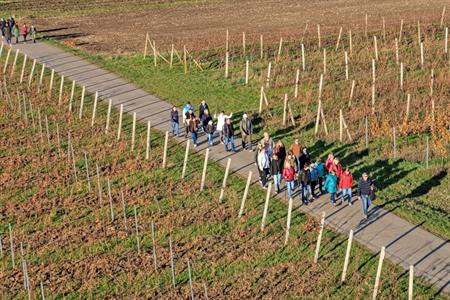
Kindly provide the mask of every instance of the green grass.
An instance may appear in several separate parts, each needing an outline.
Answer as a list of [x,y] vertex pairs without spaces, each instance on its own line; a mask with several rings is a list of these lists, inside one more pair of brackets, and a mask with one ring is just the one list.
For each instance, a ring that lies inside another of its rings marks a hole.
[[[448,155],[432,157],[429,169],[425,169],[423,160],[413,160],[401,159],[402,155],[407,156],[411,154],[416,158],[423,159],[424,155],[425,136],[421,134],[413,134],[397,137],[397,145],[400,159],[392,159],[392,139],[388,136],[371,140],[368,152],[363,145],[363,137],[351,144],[336,142],[335,138],[325,137],[322,132],[317,138],[314,134],[314,124],[301,116],[302,110],[307,117],[314,116],[317,107],[314,101],[305,106],[301,103],[295,108],[300,114],[300,126],[283,128],[280,123],[281,107],[282,99],[272,112],[276,117],[259,123],[256,128],[257,136],[261,136],[263,131],[269,131],[275,140],[281,139],[286,145],[290,145],[295,137],[299,137],[303,145],[307,146],[313,157],[320,156],[324,159],[328,153],[332,152],[340,159],[344,166],[349,166],[357,178],[366,170],[377,182],[379,193],[376,203],[416,224],[446,239],[450,238],[450,221],[447,216],[450,212],[450,203],[446,200],[450,190],[449,159]],[[184,74],[183,66],[176,64],[171,70],[164,62],[155,67],[151,59],[143,60],[141,55],[127,56],[97,56],[51,42],[102,67],[121,76],[147,91],[175,105],[181,106],[187,101],[191,101],[196,108],[202,99],[206,99],[213,113],[224,110],[228,113],[233,112],[235,122],[239,122],[239,116],[245,113],[256,113],[259,105],[259,90],[255,82],[249,88],[235,75],[232,80],[225,80],[221,69],[214,67],[208,68],[204,71],[199,71],[194,65],[190,66],[189,74]],[[302,93],[311,93],[317,89],[317,82],[306,83],[300,86]],[[329,131],[336,133],[338,124],[328,123]],[[280,94],[279,88],[268,91],[273,95]],[[206,55],[200,52],[199,56]]]
[[[152,132],[152,156],[150,161],[144,161],[145,126],[139,125],[136,151],[130,152],[130,116],[125,116],[123,138],[116,143],[117,111],[113,110],[111,132],[104,134],[106,106],[99,104],[96,125],[91,129],[89,117],[78,120],[78,106],[74,106],[74,114],[67,113],[67,95],[60,109],[40,95],[31,96],[35,109],[40,106],[42,115],[48,115],[50,122],[51,143],[40,142],[38,128],[30,130],[31,124],[26,124],[18,112],[6,106],[6,100],[0,106],[2,177],[0,200],[1,221],[0,232],[3,245],[8,245],[7,223],[12,224],[15,243],[24,242],[29,273],[33,288],[33,297],[39,297],[39,282],[43,281],[49,299],[110,298],[179,298],[188,296],[188,277],[186,263],[188,259],[192,262],[194,291],[201,298],[204,282],[210,297],[247,298],[269,295],[280,299],[305,298],[367,298],[371,295],[378,259],[356,243],[353,248],[347,284],[339,284],[346,243],[346,237],[325,229],[319,263],[312,264],[317,233],[317,221],[297,212],[293,214],[289,245],[283,246],[286,217],[286,206],[275,199],[271,199],[266,229],[260,233],[263,191],[251,186],[244,216],[238,220],[237,214],[245,183],[244,179],[233,175],[229,177],[224,203],[217,202],[224,169],[214,162],[209,165],[205,192],[199,192],[200,171],[203,161],[202,154],[191,154],[186,181],[179,178],[185,149],[174,142],[169,143],[168,168],[163,170],[160,163],[164,137],[157,132]],[[5,255],[0,258],[1,299],[26,298],[19,266],[12,270],[10,254],[5,246]],[[379,296],[385,298],[406,298],[408,274],[386,261]],[[62,151],[59,155],[55,134],[56,121],[63,137],[70,130],[77,162],[78,182],[74,180],[72,163],[67,158],[67,139],[62,137]],[[170,288],[171,280],[168,247],[169,235],[173,240],[177,288]],[[420,282],[415,280],[415,293],[424,298],[446,298]],[[84,166],[81,162],[84,150],[88,155],[93,191],[88,192]],[[156,226],[155,244],[158,261],[158,272],[153,272],[151,225],[152,221]],[[107,176],[111,180],[115,221],[110,220],[106,181]],[[120,188],[124,191],[129,230],[125,231],[122,216],[123,211],[119,196]],[[100,167],[102,194],[102,203],[98,200],[95,170],[96,162]],[[137,208],[141,251],[137,251],[133,207]],[[92,109],[92,99],[89,95],[85,105],[86,113]],[[77,89],[77,100],[81,92]]]

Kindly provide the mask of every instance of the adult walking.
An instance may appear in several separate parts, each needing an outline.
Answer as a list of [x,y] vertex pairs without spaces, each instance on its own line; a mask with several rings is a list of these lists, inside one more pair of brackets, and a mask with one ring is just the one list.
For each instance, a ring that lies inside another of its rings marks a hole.
[[305,163],[302,170],[299,171],[299,179],[301,183],[302,201],[307,206],[309,202],[312,198],[311,185],[311,174],[309,168],[309,163]]
[[2,37],[5,36],[6,22],[2,17],[0,20],[0,28],[2,36]]
[[208,125],[209,121],[212,121],[212,117],[210,116],[208,108],[203,111],[201,118],[200,116],[201,123],[202,127],[201,125],[203,131],[206,132],[206,126]]
[[231,119],[227,118],[225,124],[223,128],[224,142],[225,151],[229,152],[228,145],[229,144],[231,143],[231,149],[233,152],[237,152],[235,147],[234,138],[234,130],[232,122],[231,124]]
[[231,119],[232,115],[232,113],[229,115],[225,115],[224,111],[221,111],[219,114],[214,116],[217,120],[217,124],[216,129],[219,133],[219,138],[221,143],[224,144],[223,128],[225,124],[225,120],[227,119]]
[[197,148],[198,127],[198,122],[197,117],[196,119],[193,113],[191,115],[190,113],[188,124],[188,128],[195,148],[196,146]]
[[179,134],[179,118],[178,111],[176,107],[177,106],[173,106],[171,112],[171,129],[173,136],[178,136]]
[[11,16],[8,20],[8,24],[11,35],[12,37],[14,27],[16,24],[13,16]]
[[7,23],[5,30],[5,36],[4,36],[7,43],[7,44],[11,44],[11,32],[8,24]]
[[359,198],[362,202],[362,206],[363,210],[364,218],[367,219],[368,215],[369,206],[371,205],[371,201],[374,199],[375,191],[375,187],[373,181],[369,178],[368,174],[364,172],[358,184],[358,194]]
[[344,202],[347,197],[348,205],[351,206],[352,204],[352,196],[353,176],[351,172],[350,172],[348,167],[347,166],[345,170],[342,174],[339,181],[339,190],[341,191],[342,197],[342,201]]
[[209,110],[209,107],[205,100],[202,100],[200,105],[199,108],[199,116],[200,120],[201,120],[205,112]]
[[249,151],[252,151],[252,144],[251,137],[253,133],[253,128],[252,121],[248,118],[247,114],[244,113],[242,118],[240,122],[240,127],[242,142],[242,147],[245,151],[248,148]]
[[208,143],[210,146],[214,146],[213,141],[215,129],[215,127],[212,120],[210,120],[205,128],[205,131],[207,135]]
[[280,187],[281,183],[282,174],[281,174],[283,170],[283,166],[282,162],[278,157],[276,154],[274,154],[271,161],[271,169],[270,171],[272,175],[274,183],[274,189],[276,193],[279,193],[281,189]]
[[282,174],[286,184],[288,196],[289,198],[293,198],[293,194],[295,187],[295,171],[294,167],[290,164],[290,162],[286,160],[284,165],[283,172]]
[[318,181],[320,193],[322,194],[322,190],[324,179],[325,172],[324,170],[324,166],[320,157],[319,156],[314,164],[314,165],[318,172]]
[[269,158],[264,147],[260,145],[257,158],[257,164],[260,175],[260,181],[263,188],[266,189],[267,178],[269,174],[270,162]]
[[268,132],[264,132],[263,135],[263,139],[262,137],[261,143],[265,149],[268,156],[271,158],[273,153],[273,141]]
[[30,35],[33,42],[34,43],[36,43],[36,39],[37,31],[35,27],[36,26],[31,25],[30,27],[29,34]]
[[300,157],[302,153],[302,147],[300,143],[298,138],[295,138],[294,142],[290,147],[289,149],[295,157],[296,161],[297,170],[299,170],[300,166]]
[[302,151],[302,153],[299,158],[299,168],[301,171],[308,162],[308,165],[311,161],[310,155],[307,149],[308,148],[303,148]]
[[194,110],[190,102],[189,101],[183,106],[182,117],[183,123],[185,126],[185,138],[189,137],[188,136],[189,130],[189,121],[190,117],[188,113],[190,110],[193,114]]
[[338,189],[337,178],[337,177],[335,174],[334,170],[331,170],[329,174],[326,177],[325,182],[323,188],[325,190],[330,194],[330,203],[334,206],[336,206],[335,195]]
[[20,31],[20,30],[17,24],[13,27],[13,34],[15,38],[15,43],[17,44],[19,43]]
[[20,31],[20,35],[21,34],[23,38],[23,42],[26,43],[26,41],[28,33],[28,28],[26,24],[25,24],[21,27]]

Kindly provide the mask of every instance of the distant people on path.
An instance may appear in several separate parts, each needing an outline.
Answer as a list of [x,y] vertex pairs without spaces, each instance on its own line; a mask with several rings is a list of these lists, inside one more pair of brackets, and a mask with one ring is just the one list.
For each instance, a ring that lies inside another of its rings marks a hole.
[[308,148],[304,148],[303,147],[302,152],[299,158],[299,168],[301,171],[304,167],[304,165],[311,162],[310,155],[307,149]]
[[19,43],[20,31],[20,30],[17,24],[15,26],[14,24],[13,31],[13,35],[15,38],[15,43],[17,44]]
[[189,116],[188,125],[189,123],[188,128],[189,132],[191,135],[192,140],[195,148],[196,147],[197,147],[198,129],[198,121],[194,114],[192,112]]
[[219,138],[221,143],[224,144],[224,141],[223,128],[225,124],[225,120],[227,119],[231,119],[232,115],[232,113],[229,115],[225,115],[224,111],[222,111],[214,117],[218,120],[217,121],[216,129],[219,133]]
[[263,135],[263,139],[262,137],[261,143],[265,149],[268,156],[271,158],[273,153],[273,141],[268,132],[264,132]]
[[178,111],[176,107],[177,106],[173,106],[171,112],[171,129],[173,136],[178,136],[179,134],[179,118]]
[[334,158],[334,157],[333,153],[329,153],[327,158],[325,162],[325,167],[327,171],[327,172],[331,172],[333,164]]
[[28,32],[28,28],[26,24],[22,25],[22,26],[20,30],[20,34],[21,34],[23,38],[23,42],[26,43],[27,39]]
[[260,181],[263,188],[266,189],[267,179],[269,175],[270,163],[270,161],[265,148],[262,144],[258,145],[257,157],[257,161],[256,161],[258,169],[260,176]]
[[342,174],[339,180],[339,190],[341,191],[342,199],[343,203],[347,198],[348,204],[350,207],[352,204],[352,196],[353,176],[351,172],[350,172],[348,167],[347,166],[345,170]]
[[11,44],[11,32],[8,24],[7,23],[5,30],[5,34],[4,36],[7,43],[7,44]]
[[294,141],[294,143],[290,146],[289,151],[293,151],[292,152],[296,159],[296,163],[297,171],[300,167],[300,157],[302,153],[302,147],[300,143],[298,138],[297,137]]
[[236,149],[234,141],[234,130],[233,125],[230,118],[227,118],[225,122],[225,124],[223,128],[224,143],[225,151],[230,151],[228,148],[228,144],[231,144],[231,149],[233,152],[237,152]]
[[310,173],[311,184],[310,182],[311,190],[312,200],[316,199],[315,192],[316,187],[319,181],[319,172],[315,164],[316,163],[310,163],[309,167]]
[[214,145],[213,140],[214,139],[215,127],[213,123],[213,122],[212,118],[208,123],[205,128],[205,131],[207,135],[208,143],[211,147],[212,146]]
[[189,118],[190,120],[188,113],[190,111],[194,112],[194,110],[190,102],[189,101],[184,105],[182,115],[183,123],[185,126],[185,138],[189,137],[188,136],[189,130]]
[[335,195],[338,190],[337,176],[335,174],[334,170],[331,170],[329,174],[326,177],[325,182],[323,188],[325,190],[330,194],[330,203],[334,206],[336,206]]
[[240,122],[240,127],[242,143],[242,149],[252,151],[252,142],[251,138],[253,133],[253,127],[252,122],[248,117],[248,115],[244,113]]
[[363,213],[365,218],[367,219],[368,215],[369,208],[371,204],[371,201],[374,200],[375,196],[375,187],[373,181],[371,180],[366,172],[364,172],[358,184],[358,194],[359,198],[362,202]]
[[311,180],[311,176],[309,168],[309,163],[305,163],[302,170],[299,171],[299,180],[301,184],[302,199],[302,203],[306,205],[310,204],[309,203],[312,199]]
[[209,107],[205,100],[202,100],[200,105],[199,108],[199,116],[200,120],[201,120],[205,111],[209,110]]
[[320,157],[319,156],[314,164],[314,165],[317,170],[318,174],[318,178],[319,190],[322,195],[322,190],[325,173],[324,166]]
[[200,116],[201,124],[202,125],[201,127],[204,132],[206,132],[206,126],[208,125],[209,121],[212,121],[212,117],[210,116],[208,108],[203,111],[201,118]]
[[274,154],[271,161],[271,168],[270,172],[272,175],[274,183],[274,189],[275,193],[279,193],[281,190],[281,183],[283,167],[282,161],[280,160],[276,154]]
[[36,27],[33,25],[30,26],[29,35],[30,35],[33,42],[34,43],[36,43],[36,39],[37,31]]
[[289,198],[293,198],[293,194],[295,187],[295,170],[294,168],[289,161],[285,161],[282,176],[285,181],[287,189],[288,196]]
[[[284,145],[282,141],[280,140],[276,143],[272,156],[276,154],[281,161],[282,163],[283,166],[286,158],[286,150]],[[293,167],[296,165],[290,165]]]
[[7,22],[2,18],[0,20],[0,28],[2,37],[6,36],[5,35],[5,31],[7,27],[5,26],[7,26]]

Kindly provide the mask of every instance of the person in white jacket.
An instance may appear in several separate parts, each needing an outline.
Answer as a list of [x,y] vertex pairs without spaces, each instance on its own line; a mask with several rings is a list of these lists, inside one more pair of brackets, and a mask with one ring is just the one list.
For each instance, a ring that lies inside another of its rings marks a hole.
[[258,168],[260,172],[260,180],[263,188],[265,189],[266,187],[267,179],[269,174],[270,164],[270,160],[266,152],[265,148],[261,145],[257,158],[257,162]]
[[217,119],[217,122],[216,129],[219,133],[219,135],[221,143],[224,144],[223,133],[223,129],[225,122],[226,119],[230,119],[232,117],[232,113],[229,115],[225,115],[224,111],[222,111],[218,114],[213,117]]

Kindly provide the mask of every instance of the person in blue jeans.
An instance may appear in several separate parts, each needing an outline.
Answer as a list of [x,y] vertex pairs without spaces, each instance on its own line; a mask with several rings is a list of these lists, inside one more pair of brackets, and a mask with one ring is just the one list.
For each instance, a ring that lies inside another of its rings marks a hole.
[[223,128],[224,139],[224,143],[225,151],[230,151],[228,148],[228,144],[231,143],[231,147],[233,152],[237,152],[235,147],[234,138],[234,129],[230,119],[226,119],[225,124]]
[[371,205],[371,201],[375,191],[375,187],[372,180],[369,178],[368,174],[364,172],[361,179],[358,184],[358,195],[362,203],[364,218],[366,218],[367,220],[369,207]]
[[198,121],[192,113],[188,121],[188,128],[191,135],[194,146],[195,147],[197,147],[198,127]]
[[171,127],[172,133],[174,136],[178,136],[179,134],[179,118],[178,111],[176,107],[177,106],[173,106],[171,112]]
[[286,184],[288,196],[290,198],[292,198],[294,189],[295,189],[295,170],[293,166],[291,164],[289,160],[285,160],[284,166],[282,174],[284,180]]
[[323,188],[325,190],[330,194],[330,200],[331,204],[335,206],[336,204],[335,199],[335,195],[338,189],[337,178],[337,177],[335,174],[334,170],[331,170],[329,174],[326,177],[325,182]]
[[280,186],[281,184],[281,180],[282,174],[281,174],[283,169],[282,162],[276,154],[275,153],[272,157],[271,164],[271,172],[274,182],[274,189],[276,193],[279,193],[281,190]]
[[209,121],[205,128],[205,131],[207,135],[208,140],[208,144],[211,146],[213,146],[213,140],[215,129],[215,127],[212,120],[209,120]]

